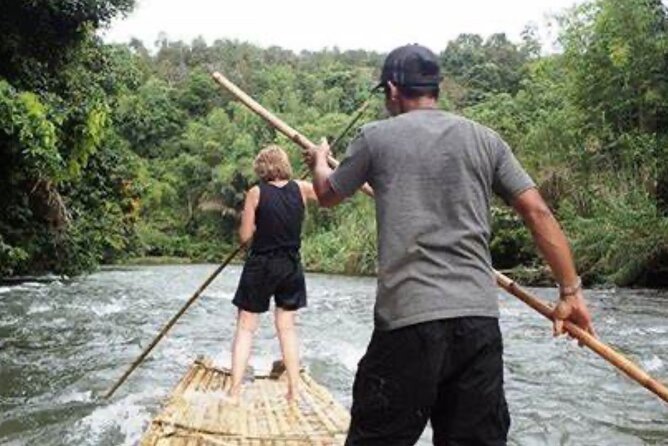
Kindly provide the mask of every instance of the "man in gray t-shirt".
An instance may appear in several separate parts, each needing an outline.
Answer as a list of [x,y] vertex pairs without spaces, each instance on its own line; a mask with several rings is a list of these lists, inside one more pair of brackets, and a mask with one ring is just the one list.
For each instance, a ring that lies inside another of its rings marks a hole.
[[489,249],[491,192],[495,191],[508,201],[525,190],[534,187],[534,183],[517,162],[509,148],[497,134],[469,120],[432,108],[423,108],[364,126],[352,143],[343,162],[329,178],[330,187],[340,196],[349,197],[367,180],[375,192],[378,229],[379,268],[375,318],[378,329],[394,329],[430,320],[468,316],[498,317],[497,290],[494,283]]
[[325,143],[307,157],[314,175],[314,186],[322,206],[333,206],[368,182],[375,194],[379,261],[374,334],[364,358],[360,361],[353,391],[352,419],[347,445],[414,444],[429,419],[434,430],[434,444],[458,444],[505,445],[509,420],[503,389],[502,341],[498,325],[499,310],[489,248],[491,193],[496,193],[523,217],[560,287],[560,302],[556,313],[555,332],[560,334],[565,317],[594,333],[566,238],[529,177],[506,144],[495,132],[474,122],[437,109],[440,76],[437,59],[430,50],[415,44],[394,49],[385,60],[379,87],[384,89],[387,109],[393,117],[364,126],[349,147],[345,158],[334,172],[327,165],[328,147]]

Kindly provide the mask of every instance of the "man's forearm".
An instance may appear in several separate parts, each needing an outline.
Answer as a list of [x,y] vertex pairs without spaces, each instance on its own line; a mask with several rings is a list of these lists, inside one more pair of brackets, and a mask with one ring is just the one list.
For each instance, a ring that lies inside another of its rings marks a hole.
[[513,202],[513,207],[524,220],[531,232],[537,247],[550,267],[555,278],[560,286],[560,298],[552,314],[554,322],[553,329],[555,335],[563,334],[564,330],[564,320],[567,319],[595,336],[590,314],[584,299],[580,281],[578,279],[576,269],[568,240],[551,211],[536,189],[531,188],[525,191],[515,198]]

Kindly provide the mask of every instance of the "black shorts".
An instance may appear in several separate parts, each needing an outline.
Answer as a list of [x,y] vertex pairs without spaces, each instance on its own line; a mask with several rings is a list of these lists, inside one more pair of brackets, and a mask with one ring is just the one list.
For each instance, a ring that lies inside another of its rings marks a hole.
[[304,275],[299,253],[295,251],[280,250],[262,254],[250,254],[245,263],[233,302],[237,307],[248,312],[259,313],[268,311],[270,304],[270,297],[274,296],[276,306],[286,310],[292,311],[306,306],[306,292]]
[[503,386],[502,339],[497,318],[465,317],[427,322],[390,331],[375,330],[366,353],[359,363],[353,389],[352,418],[346,446],[390,445],[415,445],[429,420],[433,429],[433,444],[452,446],[505,446],[510,422]]

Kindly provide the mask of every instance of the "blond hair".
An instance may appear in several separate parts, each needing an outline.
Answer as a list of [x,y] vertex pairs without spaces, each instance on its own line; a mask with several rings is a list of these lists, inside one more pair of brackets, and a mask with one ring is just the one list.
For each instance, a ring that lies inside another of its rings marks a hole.
[[270,145],[260,151],[256,157],[253,164],[254,170],[258,177],[263,181],[289,180],[292,176],[292,168],[286,152],[279,145]]

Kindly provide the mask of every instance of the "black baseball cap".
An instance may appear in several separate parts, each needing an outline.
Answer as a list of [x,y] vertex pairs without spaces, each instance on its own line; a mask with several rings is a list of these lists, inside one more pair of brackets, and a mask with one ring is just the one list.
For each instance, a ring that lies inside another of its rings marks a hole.
[[429,88],[438,87],[441,80],[439,62],[435,54],[427,48],[418,44],[410,44],[392,50],[387,56],[383,65],[379,84],[373,89],[376,90],[385,86],[389,80],[395,85],[416,88],[424,87]]

